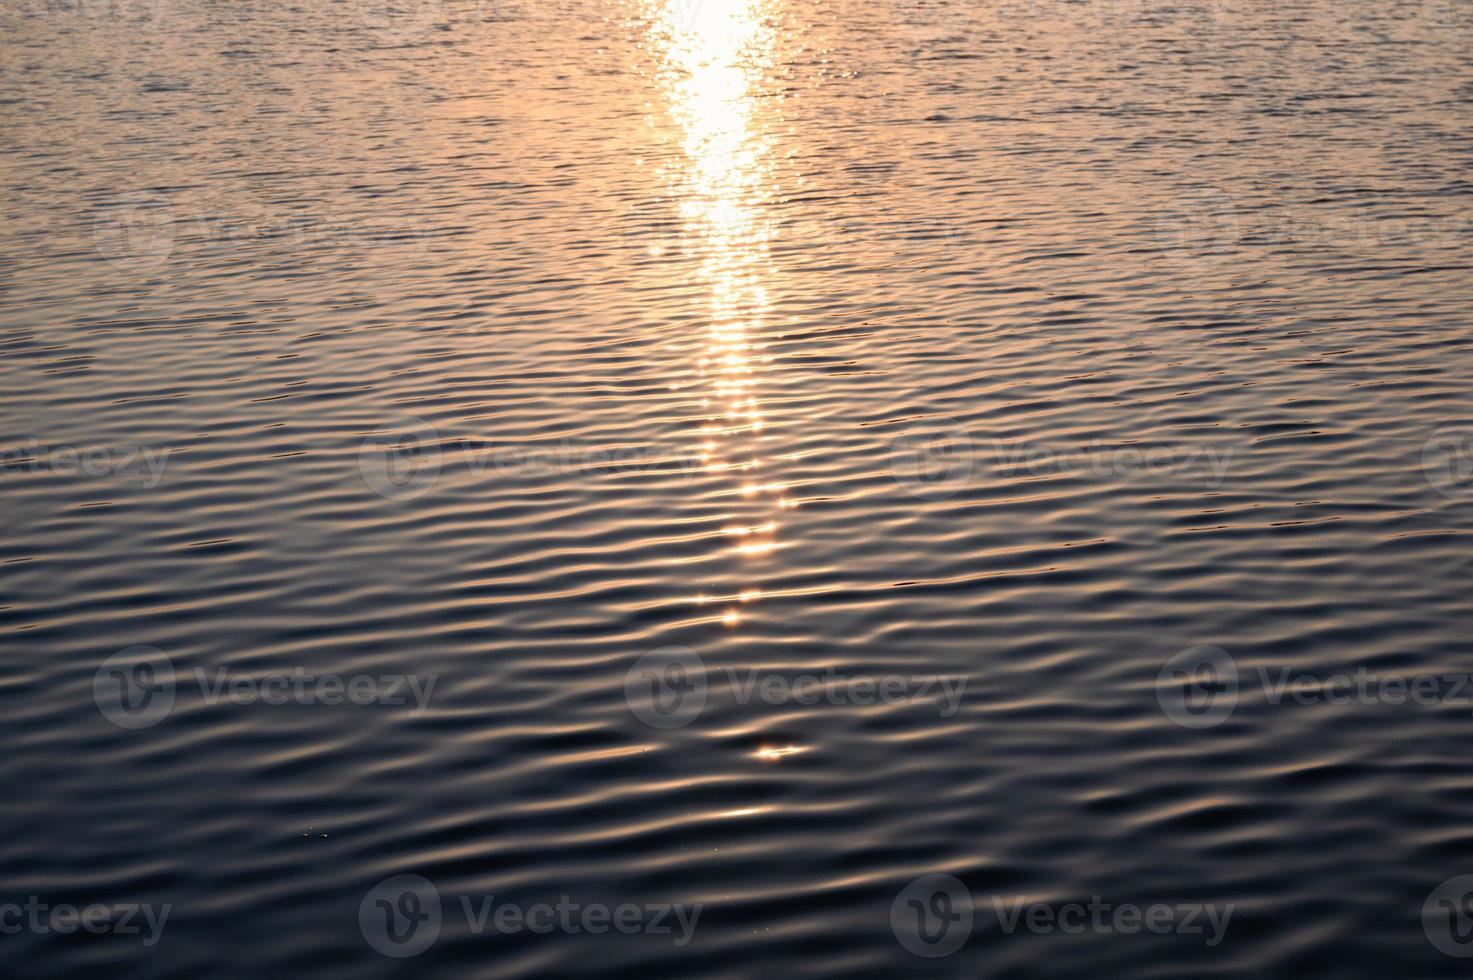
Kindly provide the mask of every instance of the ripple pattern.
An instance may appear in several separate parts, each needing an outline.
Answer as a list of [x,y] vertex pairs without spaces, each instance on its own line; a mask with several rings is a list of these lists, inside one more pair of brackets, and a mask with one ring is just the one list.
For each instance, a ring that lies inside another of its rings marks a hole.
[[[5,696],[0,902],[171,908],[160,935],[25,928],[0,940],[13,976],[682,976],[1453,976],[1465,967],[1435,944],[1434,888],[1473,869],[1473,705],[1447,679],[1471,674],[1473,518],[1471,13],[1456,2],[697,0],[47,3],[0,10],[4,222],[0,226],[0,689]],[[1231,908],[1220,944],[1183,931],[1007,927],[1009,902],[1060,908],[1093,901]],[[541,904],[700,908],[691,931],[487,928],[482,900],[526,910]],[[897,895],[923,875],[954,875],[974,906],[966,944],[939,958],[908,952]],[[413,959],[374,946],[375,887],[402,874],[434,884],[440,931]],[[1203,645],[1223,652],[1211,690],[1186,674],[1187,697],[1233,688],[1230,715],[1199,727],[1174,720],[1172,657]],[[142,647],[162,655],[173,698],[164,717],[142,716],[111,656]],[[1331,677],[1439,678],[1427,700],[1327,700]]]

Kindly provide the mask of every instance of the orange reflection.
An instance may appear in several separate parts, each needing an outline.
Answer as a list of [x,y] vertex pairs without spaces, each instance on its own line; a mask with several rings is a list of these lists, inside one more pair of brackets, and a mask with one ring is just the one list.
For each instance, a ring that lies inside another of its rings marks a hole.
[[[764,479],[762,450],[764,420],[755,373],[767,359],[760,339],[771,308],[764,285],[768,276],[770,229],[764,214],[770,191],[769,146],[753,123],[759,110],[757,86],[771,67],[772,31],[767,25],[766,0],[664,0],[656,12],[656,35],[663,87],[672,113],[683,134],[684,166],[676,176],[687,240],[700,254],[700,276],[710,289],[709,342],[695,366],[708,416],[699,434],[698,455],[707,472],[732,476],[731,497],[740,525],[723,529],[734,538],[733,551],[748,560],[771,554],[777,547],[778,522],[771,516],[787,508],[783,485]],[[757,587],[743,587],[721,618],[728,626],[740,623],[739,603],[749,603],[761,594]]]
[[775,762],[786,757],[807,751],[806,747],[788,745],[786,746],[763,746],[755,753],[755,757],[765,762]]

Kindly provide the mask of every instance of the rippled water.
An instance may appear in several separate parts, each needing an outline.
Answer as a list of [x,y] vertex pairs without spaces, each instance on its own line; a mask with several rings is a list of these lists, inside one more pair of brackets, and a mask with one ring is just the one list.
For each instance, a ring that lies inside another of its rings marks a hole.
[[[1469,576],[1473,494],[1469,252],[1473,9],[1457,0],[1011,2],[752,0],[395,1],[23,0],[0,8],[3,181],[0,281],[0,662],[5,696],[0,951],[7,975],[906,976],[1463,975],[1473,867]],[[102,905],[88,929],[15,908]],[[1078,920],[1070,906],[1168,910],[1148,929],[1112,912]]]

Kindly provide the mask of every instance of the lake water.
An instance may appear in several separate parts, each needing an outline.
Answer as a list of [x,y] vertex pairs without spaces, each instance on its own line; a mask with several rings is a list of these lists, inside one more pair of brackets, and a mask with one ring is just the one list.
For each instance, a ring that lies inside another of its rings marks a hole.
[[945,0],[298,0],[8,0],[0,11],[0,391],[0,735],[0,961],[9,976],[1330,976],[1465,976],[1473,907],[1473,617],[1473,254],[1473,7],[1458,0],[949,1]]

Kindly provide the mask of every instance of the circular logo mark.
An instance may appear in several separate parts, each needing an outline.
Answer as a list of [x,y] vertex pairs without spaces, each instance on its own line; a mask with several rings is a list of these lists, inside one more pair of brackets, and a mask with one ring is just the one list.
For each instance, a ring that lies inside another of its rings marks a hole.
[[93,694],[95,704],[106,719],[120,727],[134,730],[152,727],[169,715],[173,708],[175,699],[175,677],[171,659],[154,646],[136,645],[115,653],[104,660],[94,675]]
[[175,237],[173,213],[164,202],[155,200],[128,201],[102,209],[94,219],[93,238],[98,252],[113,266],[127,272],[146,272],[156,270],[164,265],[173,250]]
[[1156,233],[1162,253],[1169,261],[1190,265],[1234,247],[1241,239],[1241,226],[1237,208],[1229,197],[1217,191],[1208,191],[1163,212],[1156,221]]
[[366,437],[360,449],[358,467],[364,483],[375,493],[387,499],[404,500],[416,498],[428,492],[434,485],[439,475],[441,462],[438,431],[428,421],[415,417],[407,417],[381,426]]
[[382,955],[395,958],[406,958],[418,955],[430,947],[438,938],[442,923],[442,913],[438,891],[428,879],[416,874],[401,874],[384,880],[370,890],[359,905],[359,925],[363,936],[370,946]]
[[684,229],[677,205],[672,201],[662,198],[636,201],[627,206],[617,220],[621,235],[618,252],[609,257],[616,263],[632,261],[636,264],[679,257],[685,250]]
[[1205,5],[1206,11],[1214,21],[1226,22],[1233,18],[1240,17],[1244,12],[1238,9],[1242,0],[1209,0]]
[[1204,729],[1216,726],[1227,719],[1235,709],[1239,690],[1239,678],[1235,661],[1224,649],[1214,646],[1194,646],[1171,657],[1161,669],[1156,682],[1157,700],[1166,716],[1176,724],[1189,729]]
[[1451,957],[1462,958],[1473,957],[1473,874],[1463,874],[1448,879],[1436,887],[1425,900],[1422,911],[1423,928],[1428,940],[1441,952]]
[[928,958],[938,958],[953,954],[965,944],[971,933],[974,914],[970,892],[962,881],[953,875],[941,873],[923,876],[910,883],[895,897],[890,910],[890,921],[892,932],[901,945],[912,954]]
[[1473,31],[1473,10],[1465,0],[1424,0],[1424,10],[1423,19],[1436,28],[1460,34],[1466,34]]
[[355,0],[360,20],[366,27],[390,40],[404,40],[427,31],[442,18],[441,0]]
[[1429,485],[1443,495],[1451,498],[1468,494],[1473,487],[1473,426],[1455,423],[1440,426],[1424,445],[1422,460],[1423,473]]
[[973,448],[969,434],[963,426],[954,422],[943,422],[940,427],[914,428],[896,438],[890,446],[890,470],[897,483],[911,495],[924,499],[943,499],[953,496],[967,484],[973,468]]
[[670,729],[682,727],[694,720],[704,708],[707,696],[707,679],[703,661],[693,650],[679,646],[667,646],[640,656],[625,676],[625,699],[631,711],[640,721],[653,728]]

